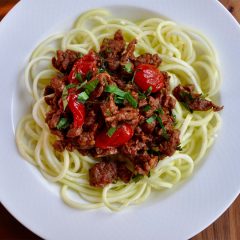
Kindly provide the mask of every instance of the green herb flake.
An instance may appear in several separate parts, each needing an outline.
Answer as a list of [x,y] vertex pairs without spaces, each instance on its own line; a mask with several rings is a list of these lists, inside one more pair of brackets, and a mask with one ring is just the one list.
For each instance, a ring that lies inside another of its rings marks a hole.
[[124,102],[123,101],[124,99],[128,101],[134,108],[137,108],[138,103],[137,102],[129,92],[125,92],[117,87],[116,85],[107,85],[105,89],[105,92],[112,93],[118,96],[119,97],[115,98],[115,102],[117,101],[119,104]]
[[148,95],[150,95],[152,91],[152,86],[150,86],[147,90],[145,94]]
[[144,176],[141,174],[136,174],[132,179],[135,183],[139,182],[142,178],[143,179]]
[[99,68],[98,71],[98,73],[104,73],[106,70],[103,68]]
[[137,102],[129,92],[125,94],[125,99],[133,106],[131,107],[137,108],[138,104]]
[[66,87],[66,89],[70,89],[73,88],[77,86],[76,84],[68,84]]
[[99,81],[100,80],[97,79],[87,82],[85,86],[84,85],[85,89],[85,92],[89,95],[95,90],[99,82]]
[[128,73],[132,73],[133,69],[132,71],[132,64],[133,63],[130,62],[126,63],[123,67],[124,71],[126,71]]
[[114,102],[119,105],[122,105],[124,102],[124,98],[120,97],[116,95],[114,97]]
[[78,102],[82,102],[83,103],[89,98],[88,94],[84,91],[85,92],[80,92],[82,93],[78,94],[78,99],[77,97]]
[[58,123],[57,126],[57,128],[58,130],[65,129],[68,127],[69,127],[70,124],[67,118],[61,118]]
[[169,138],[169,137],[166,130],[161,118],[157,116],[156,118],[159,123],[161,128],[162,128],[163,132],[163,136],[167,141]]
[[93,73],[92,71],[88,71],[86,75],[86,78],[88,81],[91,80]]
[[106,111],[106,115],[109,116],[111,116],[112,115],[110,110],[108,108]]
[[105,92],[112,93],[120,97],[125,98],[125,95],[126,93],[120,89],[115,85],[107,85],[105,89]]
[[68,91],[66,86],[65,86],[62,93],[63,108],[65,110],[68,104],[67,98],[68,94]]
[[80,82],[84,81],[83,80],[81,73],[76,73],[75,75],[76,79]]
[[145,121],[149,124],[150,124],[156,120],[156,116],[154,115],[152,116]]
[[112,137],[112,136],[115,132],[116,131],[116,127],[112,127],[107,131],[107,135],[110,137]]
[[80,58],[84,57],[83,56],[83,54],[82,53],[78,53],[77,57]]
[[146,112],[150,110],[151,108],[151,106],[150,105],[146,105],[143,109],[144,112]]
[[157,113],[161,115],[164,113],[162,108],[158,108],[160,109],[155,110],[155,113]]

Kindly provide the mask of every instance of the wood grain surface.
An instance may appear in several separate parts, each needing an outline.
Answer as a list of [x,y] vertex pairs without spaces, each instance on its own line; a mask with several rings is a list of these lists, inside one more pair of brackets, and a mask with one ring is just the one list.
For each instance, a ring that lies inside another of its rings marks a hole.
[[[211,225],[203,231],[190,240],[240,240],[240,195],[238,197],[228,210],[217,220]],[[41,239],[26,228],[11,216],[4,207],[0,204],[0,239],[17,239],[15,240],[23,239],[35,239],[33,240]],[[240,23],[240,0],[220,0]],[[7,13],[19,0],[0,0],[0,21]]]

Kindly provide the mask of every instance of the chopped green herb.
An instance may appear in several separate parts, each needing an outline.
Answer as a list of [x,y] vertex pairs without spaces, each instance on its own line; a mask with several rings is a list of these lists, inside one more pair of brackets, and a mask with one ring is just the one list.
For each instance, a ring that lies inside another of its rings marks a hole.
[[115,85],[107,85],[105,89],[105,92],[112,93],[120,97],[124,98],[126,93],[120,89]]
[[57,125],[57,129],[59,129],[57,130],[66,129],[70,124],[67,118],[61,118],[58,123]]
[[113,137],[112,136],[115,132],[116,131],[116,127],[112,127],[108,130],[107,134],[109,137]]
[[86,78],[88,81],[91,80],[93,74],[92,71],[88,71],[86,75]]
[[154,115],[152,116],[145,121],[149,124],[156,120],[156,116]]
[[137,102],[129,92],[128,91],[125,95],[125,99],[133,106],[131,107],[137,108],[138,104]]
[[146,95],[143,93],[139,91],[138,92],[139,98],[140,100],[145,99],[146,99]]
[[150,86],[147,90],[145,94],[148,95],[150,95],[152,91],[152,86]]
[[119,105],[122,105],[124,102],[124,98],[120,97],[116,95],[115,94],[114,99],[115,103]]
[[181,151],[183,150],[181,146],[182,145],[178,145],[176,149],[176,150]]
[[148,176],[149,177],[151,177],[151,171],[149,171]]
[[67,95],[68,97],[68,91],[66,86],[65,86],[62,93],[63,108],[65,110],[68,104]]
[[76,73],[76,75],[75,76],[78,81],[81,82],[83,81],[81,73]]
[[161,128],[162,128],[163,132],[163,136],[167,141],[169,138],[169,137],[166,130],[161,118],[157,116],[156,117],[156,118],[159,123]]
[[132,73],[133,69],[132,71],[132,64],[133,63],[129,62],[125,64],[123,68],[127,73]]
[[144,176],[141,174],[137,174],[131,179],[136,183],[141,180]]
[[144,112],[146,112],[150,110],[151,108],[151,106],[150,105],[146,105],[143,109]]
[[115,85],[107,85],[105,89],[105,92],[112,93],[118,96],[118,98],[115,98],[115,103],[117,99],[118,104],[119,103],[121,102],[122,103],[124,99],[128,101],[134,108],[137,108],[137,102],[129,92],[125,92],[120,89]]
[[85,92],[89,95],[95,90],[99,82],[98,78],[97,80],[96,78],[95,80],[87,82],[85,85]]
[[87,81],[84,81],[84,82],[80,84],[77,88],[77,90],[81,89],[83,87],[87,84]]
[[161,114],[162,116],[163,112],[162,108],[158,108],[160,109],[155,110],[155,113]]
[[89,98],[88,94],[84,91],[85,92],[81,92],[78,96],[78,100],[77,98],[78,102],[82,102],[83,103]]
[[104,68],[99,68],[98,71],[98,73],[102,73],[106,71]]
[[77,86],[76,84],[69,84],[65,87],[68,89],[73,88]]

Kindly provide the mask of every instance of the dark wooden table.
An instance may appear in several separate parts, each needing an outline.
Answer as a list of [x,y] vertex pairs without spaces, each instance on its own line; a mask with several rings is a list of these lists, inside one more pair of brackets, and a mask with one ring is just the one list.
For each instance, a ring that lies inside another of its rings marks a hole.
[[[240,240],[240,195],[238,197],[228,210],[217,220],[211,225],[203,231],[190,240]],[[0,239],[35,239],[41,239],[22,225],[13,217],[12,217],[2,205],[0,205]],[[236,18],[240,23],[240,0],[220,0],[227,8]],[[19,0],[0,0],[0,21],[7,13]]]

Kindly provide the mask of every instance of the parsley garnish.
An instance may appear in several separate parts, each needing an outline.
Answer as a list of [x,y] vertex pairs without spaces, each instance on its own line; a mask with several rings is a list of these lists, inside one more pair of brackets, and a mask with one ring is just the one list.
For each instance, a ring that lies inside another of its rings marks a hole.
[[98,73],[102,73],[106,71],[104,68],[99,68],[98,71]]
[[88,71],[86,75],[86,78],[88,81],[91,80],[93,74],[92,71]]
[[147,90],[145,94],[147,95],[147,96],[151,94],[152,90],[152,86],[150,86]]
[[94,80],[86,83],[85,88],[85,92],[89,95],[94,91],[97,86],[99,82],[99,80],[97,79]]
[[157,113],[161,115],[163,114],[163,112],[162,108],[158,108],[160,109],[155,110],[155,113]]
[[132,64],[133,63],[130,62],[126,63],[123,67],[124,70],[128,73],[132,73]]
[[78,100],[80,102],[84,103],[89,97],[87,93],[84,91],[82,92],[78,95],[77,101]]
[[118,103],[123,103],[123,101],[124,99],[128,101],[134,108],[137,108],[138,103],[137,102],[129,92],[125,92],[117,87],[116,85],[107,85],[105,89],[105,92],[112,93],[116,95],[118,97],[114,99],[117,100]]
[[163,136],[167,141],[169,138],[169,137],[166,130],[161,118],[158,116],[156,116],[156,118],[159,123],[161,128],[162,128],[163,132]]
[[57,129],[59,129],[57,130],[66,129],[70,124],[67,118],[61,118],[58,123],[57,125]]
[[63,108],[65,110],[68,104],[67,98],[68,94],[68,91],[66,86],[65,86],[62,93]]
[[107,135],[110,137],[112,137],[112,136],[115,132],[116,131],[116,127],[112,127],[107,131]]
[[145,121],[149,124],[150,124],[156,120],[156,115],[154,115],[152,116]]
[[81,73],[76,73],[75,76],[78,81],[82,82],[83,81]]
[[150,105],[146,105],[143,109],[144,112],[146,112],[150,110],[151,108],[151,106]]

